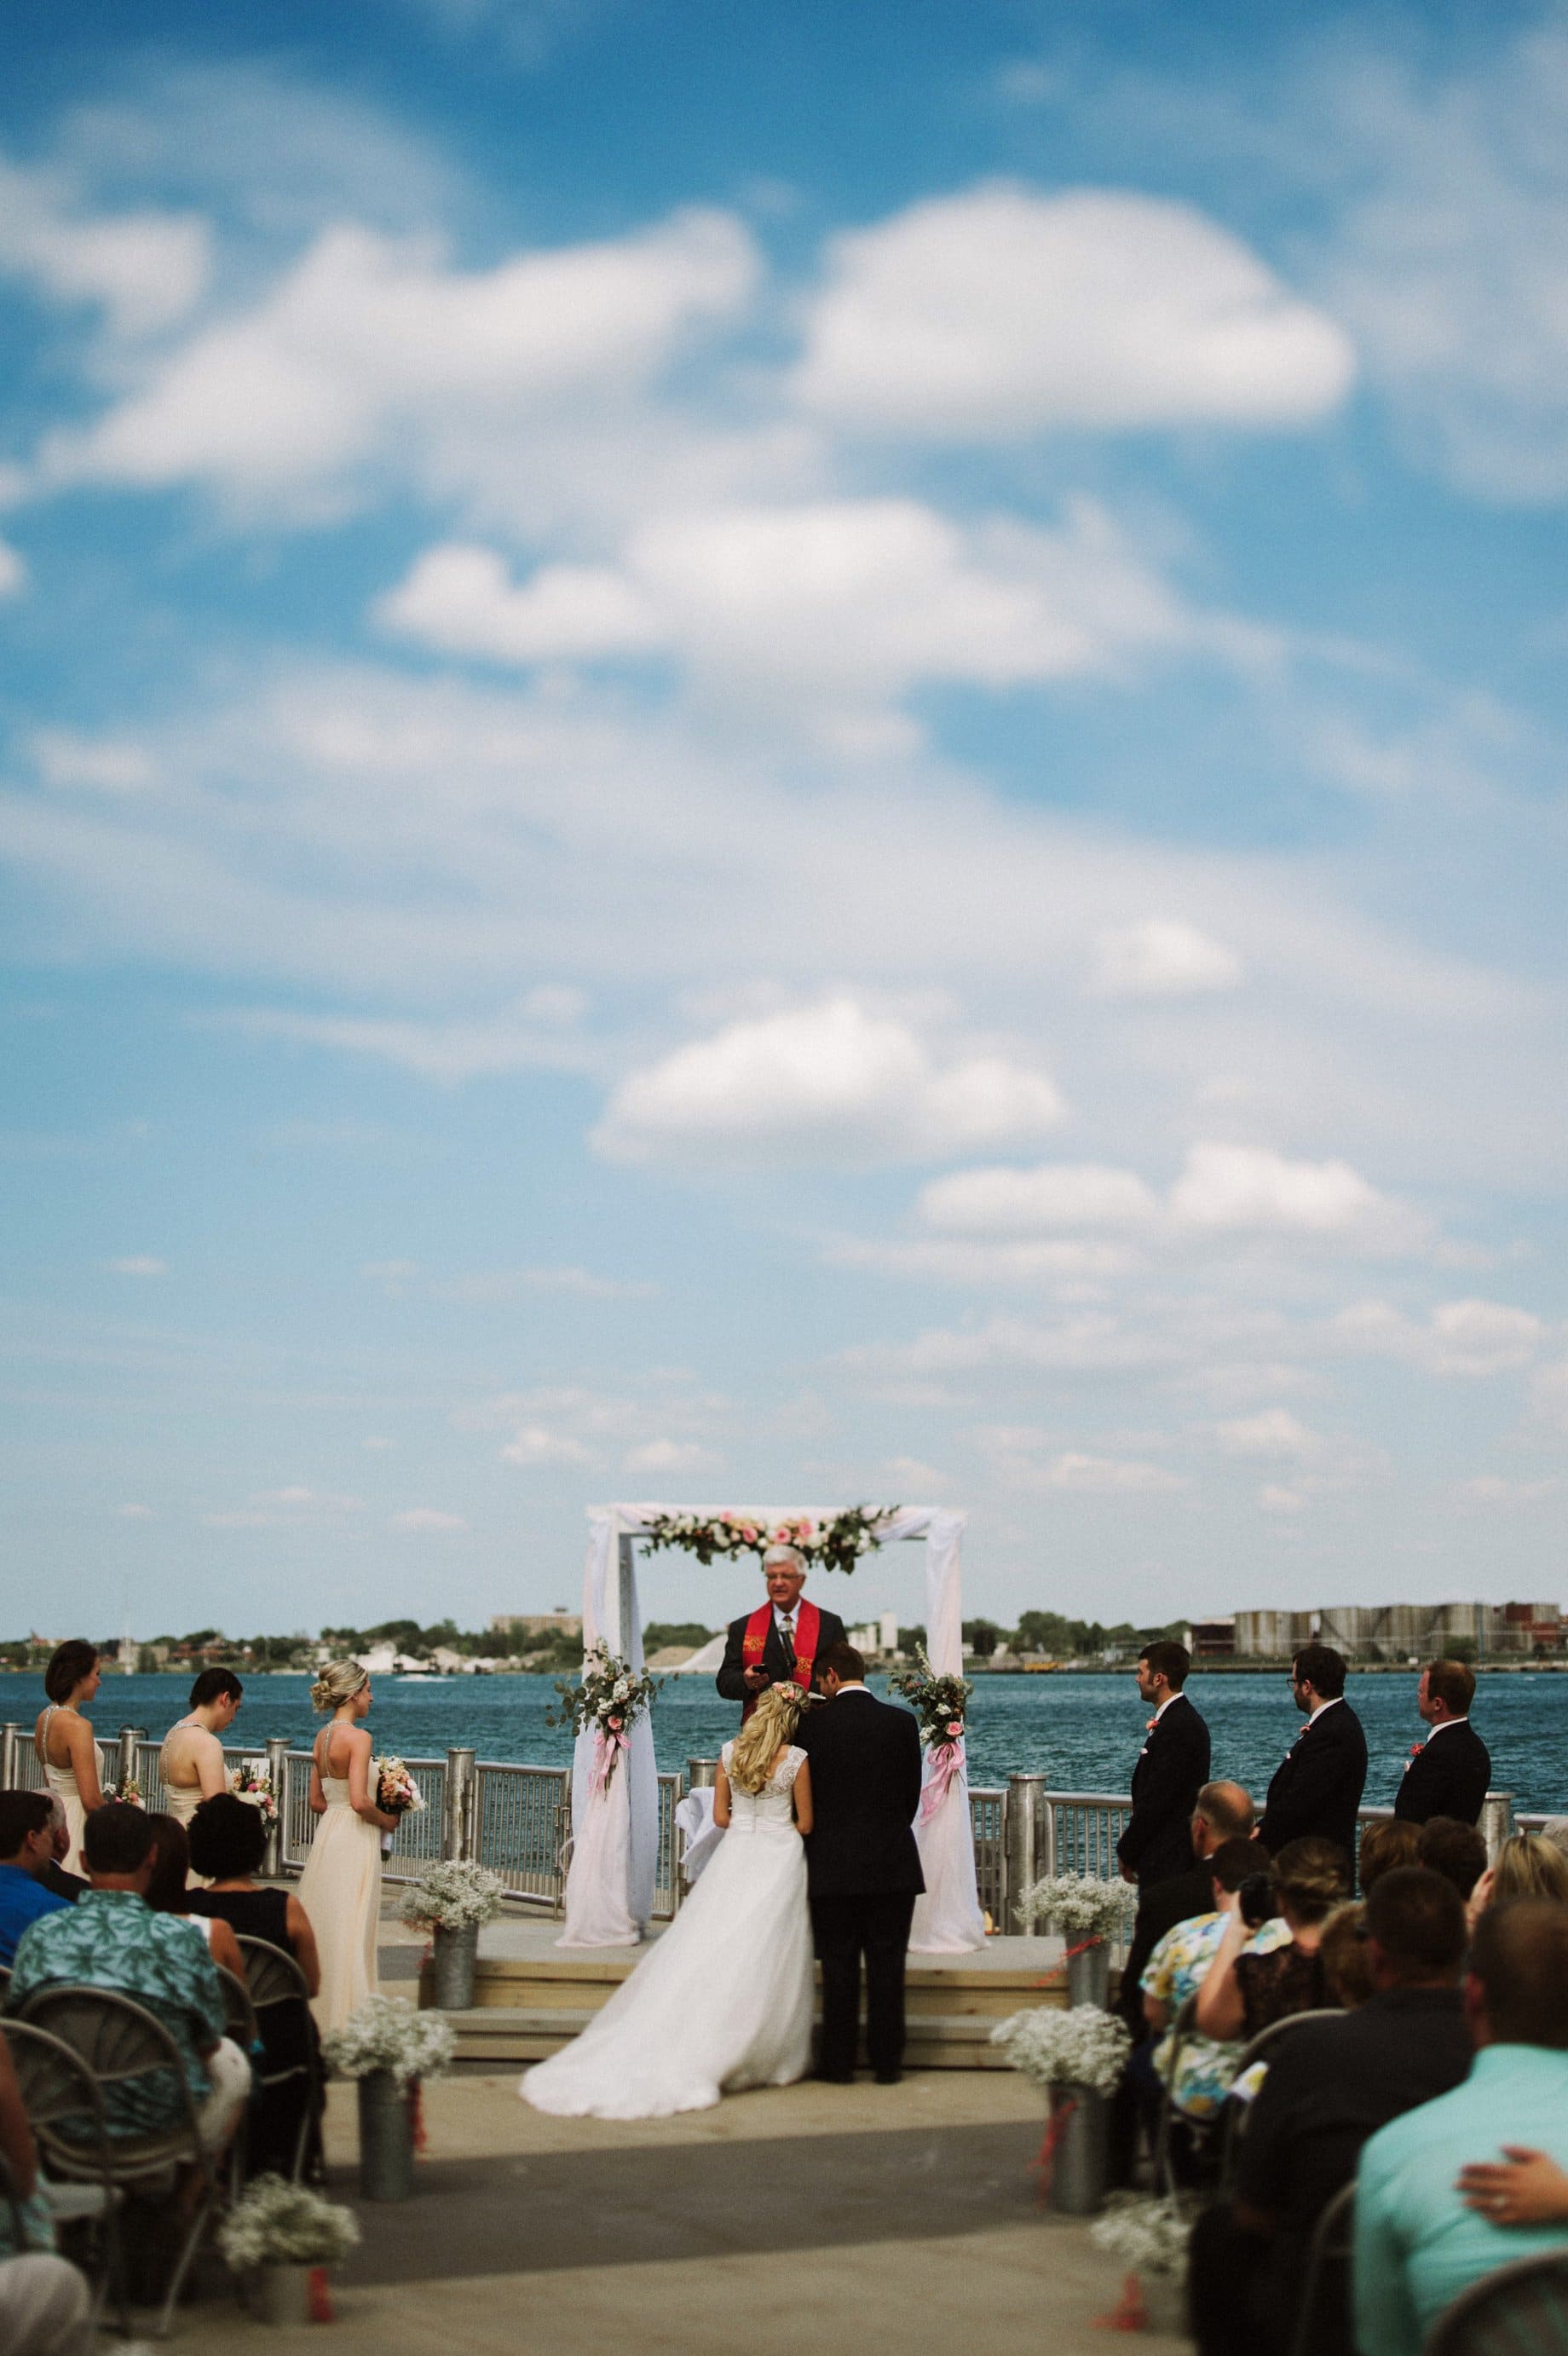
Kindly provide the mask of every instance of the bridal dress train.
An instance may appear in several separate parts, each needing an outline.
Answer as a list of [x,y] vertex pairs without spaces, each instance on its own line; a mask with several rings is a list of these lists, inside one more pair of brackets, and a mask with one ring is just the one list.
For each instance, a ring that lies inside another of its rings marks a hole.
[[377,1946],[382,1879],[380,1832],[350,1806],[348,1780],[321,1774],[325,1801],[298,1887],[298,1896],[316,1936],[321,1969],[320,1989],[311,2007],[319,2030],[324,2033],[341,2027],[378,1987]]
[[792,1819],[791,1789],[805,1752],[787,1748],[761,1794],[731,1791],[731,1822],[700,1879],[668,1929],[574,2042],[524,2074],[522,2099],[549,2114],[635,2120],[713,2106],[726,2092],[796,2081],[808,2070],[813,2005],[813,1959],[804,1845]]

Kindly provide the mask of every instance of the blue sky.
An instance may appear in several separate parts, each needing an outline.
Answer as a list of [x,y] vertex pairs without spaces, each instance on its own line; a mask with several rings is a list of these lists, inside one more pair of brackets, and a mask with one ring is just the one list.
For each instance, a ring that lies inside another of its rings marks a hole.
[[[0,106],[0,885],[5,919],[3,1338],[9,1622],[85,1625],[279,1627],[544,1606],[575,1595],[587,1502],[941,1502],[967,1508],[974,1606],[1133,1616],[1374,1596],[1559,1596],[1568,1364],[1563,1275],[1563,503],[1568,491],[1568,20],[1556,9],[795,6],[370,0],[355,10],[214,6],[82,7],[19,42]],[[748,1580],[659,1558],[645,1600],[659,1616],[733,1612]],[[905,1605],[914,1563],[873,1562],[854,1606]]]

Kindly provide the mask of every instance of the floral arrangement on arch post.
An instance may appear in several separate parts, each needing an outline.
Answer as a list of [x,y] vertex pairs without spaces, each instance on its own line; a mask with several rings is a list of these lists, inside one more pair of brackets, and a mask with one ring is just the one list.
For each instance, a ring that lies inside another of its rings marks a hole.
[[578,1734],[592,1731],[596,1741],[590,1789],[592,1794],[609,1789],[619,1753],[628,1749],[631,1727],[646,1711],[662,1683],[614,1654],[601,1639],[587,1651],[581,1680],[556,1679],[560,1708],[545,1712],[547,1725],[570,1725]]
[[642,1539],[649,1553],[674,1547],[691,1552],[707,1567],[715,1559],[749,1552],[762,1553],[772,1545],[794,1546],[809,1564],[851,1574],[861,1557],[880,1547],[882,1528],[899,1512],[899,1507],[858,1505],[820,1521],[801,1514],[774,1522],[731,1508],[711,1517],[689,1514],[662,1514],[652,1517]]
[[912,1703],[919,1723],[920,1740],[931,1754],[932,1770],[922,1794],[919,1815],[923,1824],[933,1816],[965,1762],[965,1732],[968,1702],[974,1685],[960,1676],[937,1674],[923,1646],[916,1646],[916,1666],[891,1677],[889,1687]]

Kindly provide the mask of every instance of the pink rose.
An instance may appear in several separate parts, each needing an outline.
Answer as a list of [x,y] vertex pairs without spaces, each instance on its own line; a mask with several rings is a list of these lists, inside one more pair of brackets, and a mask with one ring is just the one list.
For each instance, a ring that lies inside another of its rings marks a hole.
[[792,1542],[793,1535],[791,1525],[782,1524],[773,1534],[773,1544],[786,1545]]
[[951,1720],[947,1722],[945,1730],[950,1737],[960,1737],[964,1731],[962,1722],[958,1720]]
[[759,1535],[755,1525],[748,1524],[742,1527],[741,1535],[748,1545],[754,1545]]
[[623,1721],[621,1718],[613,1716],[607,1721],[609,1729],[613,1731],[618,1731],[622,1730]]

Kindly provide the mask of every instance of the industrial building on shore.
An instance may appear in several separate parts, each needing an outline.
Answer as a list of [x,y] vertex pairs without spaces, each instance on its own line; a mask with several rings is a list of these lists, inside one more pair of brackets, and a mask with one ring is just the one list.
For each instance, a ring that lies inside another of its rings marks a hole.
[[1192,1649],[1199,1659],[1286,1659],[1307,1644],[1321,1643],[1335,1647],[1349,1659],[1409,1660],[1456,1654],[1477,1662],[1526,1659],[1562,1652],[1568,1638],[1568,1626],[1557,1603],[1453,1601],[1437,1603],[1356,1604],[1303,1610],[1255,1609],[1192,1623]]

